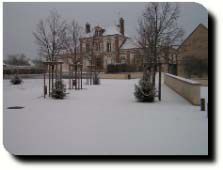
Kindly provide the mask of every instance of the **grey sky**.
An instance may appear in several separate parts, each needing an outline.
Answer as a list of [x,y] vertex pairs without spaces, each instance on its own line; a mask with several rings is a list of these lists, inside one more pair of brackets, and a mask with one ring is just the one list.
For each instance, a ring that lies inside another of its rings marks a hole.
[[[133,38],[137,36],[137,21],[143,11],[145,7],[146,3],[120,3],[74,3],[34,3],[36,2],[28,3],[7,3],[9,2],[3,4],[3,53],[4,59],[8,54],[22,53],[26,54],[28,57],[33,58],[37,57],[37,46],[34,41],[34,38],[32,34],[36,29],[36,25],[40,19],[45,19],[49,15],[49,11],[56,9],[62,17],[68,21],[68,22],[75,18],[83,27],[87,21],[93,26],[98,24],[104,26],[111,26],[117,23],[120,16],[125,19],[125,30],[126,34]],[[206,9],[202,6],[198,4],[194,3],[179,3],[181,13],[180,15],[179,24],[183,27],[186,37],[199,23],[203,23],[206,26],[208,26],[208,13]]]

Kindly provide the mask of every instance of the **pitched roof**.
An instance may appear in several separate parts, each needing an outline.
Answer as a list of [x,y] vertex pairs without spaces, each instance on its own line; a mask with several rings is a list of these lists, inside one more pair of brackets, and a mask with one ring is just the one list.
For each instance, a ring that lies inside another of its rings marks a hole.
[[105,33],[104,31],[103,36],[112,35],[122,35],[119,31],[117,27],[113,26],[105,28]]
[[137,43],[130,38],[127,38],[125,42],[123,44],[120,49],[131,49],[138,48],[137,45]]
[[[122,35],[119,30],[117,26],[110,26],[102,29],[106,30],[105,31],[102,36],[117,35]],[[99,26],[96,26],[96,27],[92,29],[90,33],[85,33],[80,37],[83,38],[89,38],[93,36],[95,31],[95,28]]]
[[202,24],[200,23],[190,34],[186,37],[178,48],[179,50],[187,40],[195,33],[198,29],[203,28],[207,30],[208,30],[208,28]]

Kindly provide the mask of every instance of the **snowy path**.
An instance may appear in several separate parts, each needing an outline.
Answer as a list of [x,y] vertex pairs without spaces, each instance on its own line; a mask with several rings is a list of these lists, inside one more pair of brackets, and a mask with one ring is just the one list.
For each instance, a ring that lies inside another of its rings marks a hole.
[[[4,145],[11,153],[20,154],[124,154],[149,154],[153,155],[158,154],[208,154],[208,120],[205,112],[200,112],[199,107],[191,105],[184,99],[163,84],[162,101],[151,104],[147,103],[137,103],[133,95],[134,85],[138,80],[102,80],[102,85],[98,86],[85,86],[86,89],[81,91],[69,90],[70,95],[64,100],[43,99],[41,96],[42,90],[42,80],[25,80],[24,84],[17,86],[11,86],[8,80],[4,80]],[[7,107],[16,105],[25,106],[25,108],[20,110],[8,110]]]

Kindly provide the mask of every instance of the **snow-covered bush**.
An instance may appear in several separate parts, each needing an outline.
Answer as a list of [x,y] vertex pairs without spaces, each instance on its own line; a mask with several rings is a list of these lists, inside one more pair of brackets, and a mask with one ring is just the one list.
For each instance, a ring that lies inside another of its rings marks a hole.
[[15,85],[21,84],[22,83],[22,79],[17,75],[16,75],[11,79],[11,83]]
[[57,80],[54,85],[54,87],[52,91],[52,97],[56,99],[63,99],[66,95],[66,89],[64,83],[63,85],[63,81],[59,80]]
[[152,84],[149,80],[150,79],[142,79],[139,81],[139,85],[135,85],[135,90],[134,94],[138,101],[143,102],[154,102],[155,94],[155,89]]

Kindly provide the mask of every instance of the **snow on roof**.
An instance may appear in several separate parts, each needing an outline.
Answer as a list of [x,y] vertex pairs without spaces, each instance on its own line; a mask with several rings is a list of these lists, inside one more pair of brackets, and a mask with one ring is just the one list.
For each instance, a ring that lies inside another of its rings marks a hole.
[[31,66],[35,66],[35,65],[32,60],[28,60],[29,65]]
[[127,38],[125,42],[122,46],[121,49],[130,49],[137,48],[137,43],[130,38]]
[[93,31],[89,32],[91,33],[82,33],[84,34],[80,37],[83,38],[89,38],[93,36]]
[[[109,26],[111,27],[102,28],[106,31],[103,33],[103,36],[116,35],[122,35],[119,30],[117,26]],[[92,29],[90,33],[84,33],[82,36],[82,38],[89,38],[93,36],[95,31],[95,27],[94,29]]]
[[104,36],[111,35],[122,35],[119,31],[117,27],[113,26],[111,27],[105,28],[105,32],[103,34]]

